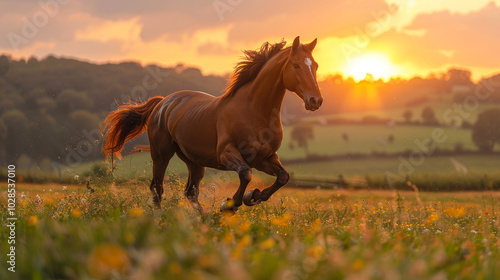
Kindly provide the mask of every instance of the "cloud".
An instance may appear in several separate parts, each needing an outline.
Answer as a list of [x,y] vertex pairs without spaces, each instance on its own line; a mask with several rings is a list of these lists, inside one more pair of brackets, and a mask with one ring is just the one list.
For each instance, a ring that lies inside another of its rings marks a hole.
[[115,40],[126,42],[129,41],[138,40],[142,29],[142,25],[138,23],[138,18],[133,18],[129,20],[119,20],[115,21],[107,20],[94,24],[88,26],[83,30],[76,30],[74,39],[77,41],[90,41],[103,42],[103,43]]
[[[290,41],[299,34],[304,43],[318,37],[319,43],[314,55],[321,63],[319,74],[338,71],[346,57],[338,46],[356,38],[360,30],[365,30],[375,21],[380,21],[391,9],[388,3],[395,1],[373,0],[320,0],[313,2],[302,0],[293,1],[283,0],[270,1],[258,0],[200,0],[170,1],[72,0],[58,8],[57,14],[49,17],[46,24],[37,28],[36,34],[19,45],[19,50],[14,52],[8,34],[13,33],[22,35],[23,29],[37,14],[46,10],[39,3],[55,2],[61,0],[19,1],[0,0],[0,51],[12,53],[16,56],[44,56],[50,53],[58,55],[77,57],[101,62],[128,59],[172,65],[180,61],[190,64],[195,63],[210,72],[229,72],[240,55],[240,50],[257,48],[265,41],[276,42],[284,38]],[[384,31],[372,38],[362,52],[375,51],[388,53],[393,62],[421,69],[437,69],[451,64],[488,68],[498,67],[499,61],[496,48],[500,45],[500,37],[493,33],[500,29],[500,7],[493,3],[474,10],[467,9],[462,2],[456,4],[458,13],[448,12],[452,8],[443,9],[443,3],[435,4],[442,10],[438,12],[426,6],[425,14],[416,13],[422,3],[431,6],[432,0],[419,1],[412,9],[405,6],[406,1],[400,1],[400,9],[384,27]],[[412,20],[402,25],[400,20],[411,16]]]
[[500,60],[500,53],[497,49],[500,45],[500,37],[496,35],[500,29],[500,7],[494,3],[490,3],[481,9],[467,13],[452,13],[448,11],[442,11],[418,15],[402,32],[392,30],[374,40],[368,49],[379,50],[390,48],[394,59],[400,63],[411,63],[421,68],[436,68],[452,64],[473,67],[493,68],[498,67]]
[[235,51],[226,47],[221,44],[212,42],[209,42],[198,46],[197,51],[198,54],[203,55],[225,55],[233,53]]

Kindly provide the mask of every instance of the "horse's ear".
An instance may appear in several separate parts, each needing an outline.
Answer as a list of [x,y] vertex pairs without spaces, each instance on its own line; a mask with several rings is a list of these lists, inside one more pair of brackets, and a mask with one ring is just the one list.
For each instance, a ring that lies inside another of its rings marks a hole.
[[316,38],[310,43],[305,45],[306,48],[312,53],[312,52],[315,47],[317,42],[317,38]]
[[300,36],[297,36],[294,40],[292,46],[292,53],[296,52],[296,50],[297,50],[300,43]]

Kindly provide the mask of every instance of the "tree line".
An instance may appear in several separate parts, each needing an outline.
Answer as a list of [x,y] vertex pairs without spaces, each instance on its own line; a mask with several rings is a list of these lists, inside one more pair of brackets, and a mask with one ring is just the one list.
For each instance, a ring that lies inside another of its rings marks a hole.
[[[200,69],[178,65],[174,67],[161,67],[157,65],[148,65],[144,66],[134,62],[96,64],[75,60],[50,56],[41,60],[34,58],[16,60],[6,56],[0,56],[0,163],[5,164],[19,161],[27,165],[35,163],[43,169],[50,169],[50,163],[56,161],[64,163],[71,150],[90,150],[84,145],[101,145],[84,141],[89,133],[94,133],[108,112],[116,108],[116,104],[131,101],[143,101],[153,96],[160,95],[165,96],[173,92],[186,89],[203,91],[217,96],[223,93],[228,76],[204,75]],[[359,82],[337,75],[329,77],[319,83],[326,100],[319,114],[358,111],[371,108],[373,101],[381,109],[397,107],[410,108],[430,102],[429,98],[449,96],[451,100],[459,101],[465,99],[479,85],[472,82],[470,71],[461,69],[450,69],[446,73],[408,79],[375,80],[369,78]],[[286,112],[298,118],[307,114],[303,109],[303,103],[292,94],[287,94],[284,105]],[[84,153],[83,160],[103,159],[99,149],[94,147],[89,153]],[[500,87],[494,89],[488,102],[500,102]],[[375,89],[377,100],[371,101],[367,98]],[[428,120],[433,121],[432,112],[427,112]],[[500,75],[488,78],[500,81]],[[144,144],[148,141],[144,139],[135,144]],[[484,150],[492,144],[483,144]],[[404,117],[410,119],[410,114]],[[354,101],[355,107],[350,106]]]

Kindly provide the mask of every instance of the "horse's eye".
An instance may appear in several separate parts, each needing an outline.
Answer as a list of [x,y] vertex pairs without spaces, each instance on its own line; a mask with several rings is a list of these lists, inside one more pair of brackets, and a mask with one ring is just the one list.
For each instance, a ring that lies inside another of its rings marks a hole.
[[293,64],[294,68],[298,68],[297,69],[301,67],[297,64]]

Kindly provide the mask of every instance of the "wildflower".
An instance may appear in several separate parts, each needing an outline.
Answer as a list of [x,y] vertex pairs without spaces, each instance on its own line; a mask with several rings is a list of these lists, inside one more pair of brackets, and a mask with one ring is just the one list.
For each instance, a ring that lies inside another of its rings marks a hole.
[[182,270],[182,268],[180,264],[176,262],[172,262],[171,264],[170,262],[169,268],[172,273],[177,275],[181,274]]
[[38,218],[35,216],[31,216],[28,220],[28,225],[32,226],[36,226],[38,223]]
[[236,226],[240,221],[239,217],[235,215],[229,214],[227,214],[223,213],[223,215],[222,224],[228,226]]
[[312,247],[308,249],[307,248],[306,254],[315,259],[316,260],[318,260],[323,256],[324,252],[324,247],[319,245]]
[[50,206],[52,206],[54,203],[53,199],[50,197],[46,197],[44,201],[45,205]]
[[246,235],[242,237],[238,242],[236,246],[241,249],[242,248],[244,248],[251,244],[252,240],[252,238],[248,235]]
[[269,249],[274,247],[276,243],[274,239],[270,238],[269,238],[259,244],[260,249],[265,250]]
[[364,261],[361,259],[357,259],[353,262],[352,267],[352,269],[355,271],[360,271],[364,266]]
[[244,233],[251,229],[251,223],[247,221],[244,222],[239,225],[238,232],[240,233]]
[[426,221],[426,224],[429,225],[434,223],[438,220],[439,216],[436,212],[430,214]]
[[80,218],[82,215],[82,213],[80,209],[76,208],[74,208],[71,212],[72,215],[76,218]]
[[144,212],[145,211],[141,208],[135,208],[133,209],[129,212],[129,216],[134,217],[142,216]]
[[233,235],[229,232],[228,232],[222,237],[222,241],[227,244],[229,244],[233,242]]
[[291,219],[289,214],[286,214],[281,217],[277,217],[272,219],[271,222],[274,225],[279,226],[283,226],[283,227],[287,226],[290,220]]
[[466,213],[465,212],[464,207],[455,208],[453,207],[447,207],[444,211],[445,214],[450,217],[459,218],[465,216]]
[[213,264],[214,266],[214,258],[208,255],[202,255],[198,257],[198,262],[202,267],[207,268],[212,266]]
[[88,258],[88,266],[89,270],[95,277],[100,278],[111,278],[111,276],[117,273],[122,273],[126,271],[131,266],[131,262],[126,250],[120,246],[115,244],[106,243],[98,245],[93,249]]

